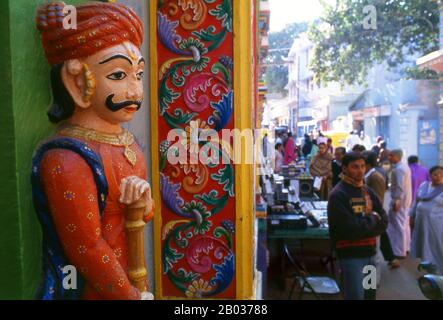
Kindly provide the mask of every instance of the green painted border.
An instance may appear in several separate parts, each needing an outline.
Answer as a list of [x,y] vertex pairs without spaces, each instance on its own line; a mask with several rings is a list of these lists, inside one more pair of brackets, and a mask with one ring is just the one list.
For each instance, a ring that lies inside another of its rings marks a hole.
[[[0,223],[1,227],[0,238],[0,299],[32,299],[39,282],[41,271],[41,231],[33,208],[30,178],[32,155],[39,141],[48,136],[53,129],[47,118],[46,113],[51,101],[50,82],[50,68],[44,57],[39,33],[35,26],[35,15],[37,6],[46,0],[0,0],[1,17],[0,22],[0,51],[2,59],[0,61],[0,101],[1,105],[0,130],[0,149],[2,153],[0,160]],[[78,4],[86,1],[80,0],[65,1],[70,4]]]
[[0,43],[3,43],[0,47],[0,80],[1,87],[0,92],[0,110],[2,110],[0,118],[0,150],[2,150],[2,154],[0,158],[0,175],[1,179],[0,188],[0,224],[2,228],[0,235],[0,299],[17,299],[22,297],[20,293],[23,281],[21,275],[22,268],[19,254],[20,250],[20,238],[19,234],[20,224],[18,214],[18,189],[16,175],[16,159],[15,136],[13,101],[13,91],[12,93],[13,82],[11,52],[9,1],[0,1],[0,12],[2,12],[2,19],[0,19]]

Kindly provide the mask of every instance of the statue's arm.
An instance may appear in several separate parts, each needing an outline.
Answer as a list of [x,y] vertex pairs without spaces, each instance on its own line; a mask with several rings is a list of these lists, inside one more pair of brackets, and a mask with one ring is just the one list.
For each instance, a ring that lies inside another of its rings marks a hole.
[[132,286],[123,268],[119,262],[113,250],[102,237],[100,217],[97,199],[97,190],[90,167],[86,163],[79,155],[71,151],[63,150],[53,150],[48,152],[41,164],[42,181],[48,201],[55,226],[66,255],[72,265],[74,265],[86,280],[89,285],[96,289],[103,299],[141,299],[140,292]]

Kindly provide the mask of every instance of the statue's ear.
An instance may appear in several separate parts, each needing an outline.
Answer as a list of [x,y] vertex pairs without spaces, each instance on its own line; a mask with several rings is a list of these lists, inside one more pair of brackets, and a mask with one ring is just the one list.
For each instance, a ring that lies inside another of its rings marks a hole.
[[91,102],[84,99],[86,87],[86,81],[83,68],[83,64],[77,59],[73,59],[65,62],[63,67],[61,71],[61,76],[65,87],[71,96],[74,101],[76,105],[82,108],[87,108],[91,106]]

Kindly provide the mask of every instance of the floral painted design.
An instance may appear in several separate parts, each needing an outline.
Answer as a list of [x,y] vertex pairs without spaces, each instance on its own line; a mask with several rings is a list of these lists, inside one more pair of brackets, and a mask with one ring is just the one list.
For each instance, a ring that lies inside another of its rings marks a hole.
[[103,264],[104,262],[105,264],[110,262],[110,257],[107,255],[103,255],[101,261],[102,259]]
[[74,192],[70,191],[65,191],[64,194],[64,199],[68,201],[72,201],[76,198],[76,194]]
[[114,248],[114,253],[117,258],[120,258],[122,254],[122,248],[116,248],[115,250]]
[[198,279],[200,280],[193,281],[192,283],[187,289],[186,293],[185,293],[188,298],[202,298],[208,293],[212,291],[212,286],[210,286],[208,281],[204,281],[203,279]]
[[83,245],[80,245],[78,248],[78,253],[81,254],[85,254],[87,251],[87,247]]
[[69,231],[71,233],[75,232],[77,230],[77,226],[74,224],[70,224],[66,227],[67,231]]
[[60,165],[57,165],[57,166],[53,168],[51,174],[52,172],[52,176],[55,176],[61,174],[62,172]]
[[[233,129],[234,110],[233,105],[233,37],[232,0],[162,0],[157,2],[158,67],[158,101],[159,111],[158,126],[160,170],[160,184],[162,224],[161,232],[162,250],[162,288],[164,296],[195,298],[235,298],[235,227],[233,223],[236,215],[234,193],[234,166],[228,157],[232,148],[230,142],[224,142],[222,149],[214,151],[205,136],[206,132],[220,133],[224,129]],[[168,154],[175,154],[184,149],[188,155],[207,156],[208,162],[168,163]],[[170,129],[181,129],[182,138],[176,143],[168,141],[167,136]]]

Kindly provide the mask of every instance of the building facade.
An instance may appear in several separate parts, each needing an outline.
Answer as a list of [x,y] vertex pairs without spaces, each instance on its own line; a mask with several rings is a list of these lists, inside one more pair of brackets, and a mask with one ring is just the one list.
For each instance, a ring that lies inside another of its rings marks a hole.
[[[439,8],[440,12],[439,35],[439,46],[440,50],[431,53],[425,56],[418,59],[417,62],[418,65],[423,68],[428,68],[440,73],[441,75],[443,72],[443,2],[440,0],[438,0],[440,4]],[[443,86],[441,83],[443,80],[441,77],[440,80],[440,96],[438,106],[439,104],[439,113],[438,117],[439,125],[439,163],[443,165]]]
[[350,107],[350,111],[355,127],[364,132],[365,136],[370,137],[367,141],[368,147],[375,143],[375,137],[382,136],[390,149],[397,148],[404,150],[406,156],[418,155],[422,163],[429,167],[438,163],[438,150],[439,146],[438,127],[438,111],[439,85],[438,81],[426,80],[399,80],[394,82],[388,82],[378,87],[372,86],[361,94]]
[[288,65],[288,82],[287,86],[289,103],[289,127],[292,132],[296,132],[298,137],[302,133],[297,129],[300,128],[314,129],[316,125],[313,116],[312,110],[310,107],[308,97],[312,85],[313,75],[309,67],[309,59],[313,45],[311,41],[308,38],[307,34],[304,33],[295,39],[287,57],[286,61]]
[[[313,49],[313,45],[305,33],[295,39],[287,60],[289,67],[288,83],[287,87],[289,94],[289,125],[293,131],[296,127],[298,137],[316,130],[349,132],[353,130],[361,134],[363,143],[368,149],[375,143],[378,136],[382,136],[388,144],[388,148],[400,148],[404,150],[406,155],[418,155],[426,166],[435,165],[439,160],[438,154],[442,152],[441,114],[441,101],[439,113],[439,82],[430,80],[403,80],[404,75],[400,67],[391,71],[385,63],[373,66],[369,71],[364,85],[342,85],[334,82],[323,85],[314,83],[313,73],[310,69],[310,53]],[[418,61],[425,61],[435,69],[439,68],[443,69],[443,58],[436,58],[443,50]],[[415,62],[415,56],[406,56],[405,65]]]
[[326,85],[316,83],[310,66],[314,45],[309,39],[307,35],[304,33],[297,37],[294,41],[291,49],[286,60],[288,64],[288,85],[287,83],[290,113],[290,118],[289,127],[300,137],[309,132],[318,130],[325,131],[331,130],[340,131],[350,131],[352,128],[352,120],[348,118],[349,111],[349,107],[362,91],[362,88],[355,86],[340,86],[340,84],[333,82]]

